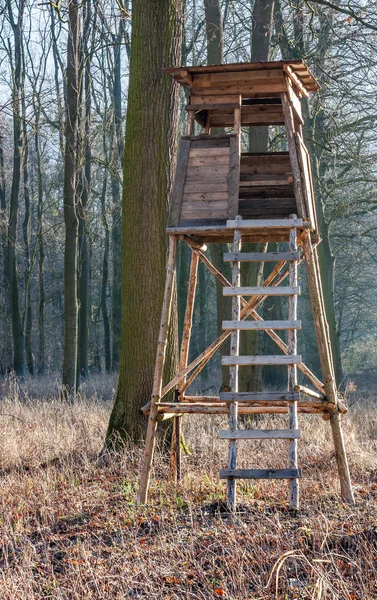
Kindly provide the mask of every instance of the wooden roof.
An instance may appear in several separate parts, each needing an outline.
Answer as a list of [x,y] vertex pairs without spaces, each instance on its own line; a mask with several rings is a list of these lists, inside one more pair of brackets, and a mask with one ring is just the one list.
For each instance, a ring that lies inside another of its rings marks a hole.
[[270,70],[280,70],[284,71],[288,67],[293,71],[308,92],[315,92],[320,88],[319,84],[306,64],[304,60],[288,60],[286,61],[275,61],[247,63],[234,63],[217,65],[201,66],[181,66],[166,68],[165,72],[169,74],[182,85],[186,87],[191,87],[193,81],[196,75],[203,74],[237,72],[243,71]]

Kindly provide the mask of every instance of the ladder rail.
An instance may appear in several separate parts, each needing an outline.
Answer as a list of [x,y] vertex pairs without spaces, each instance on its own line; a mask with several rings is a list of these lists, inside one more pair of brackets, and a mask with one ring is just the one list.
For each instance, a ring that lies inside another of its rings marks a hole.
[[[288,458],[289,468],[294,469],[298,469],[298,443],[297,439],[291,439],[289,443]],[[299,483],[298,478],[292,478],[290,485],[290,508],[297,510],[299,506]],[[297,381],[297,365],[293,363],[288,365],[288,392],[294,392]],[[297,401],[290,403],[289,410],[289,429],[298,430],[298,420]],[[288,330],[288,351],[290,355],[297,355],[297,330],[293,328]],[[294,321],[297,320],[297,296],[293,295],[288,297],[288,320]],[[297,286],[298,275],[297,262],[291,261],[289,267],[289,285],[293,287]],[[292,228],[290,232],[289,249],[292,253],[297,251],[297,232],[296,228]]]
[[[230,402],[228,409],[228,422],[229,430],[233,431],[237,430],[238,424],[238,402]],[[229,439],[228,464],[228,469],[232,470],[236,469],[237,461],[237,439]],[[228,490],[228,508],[233,511],[236,505],[236,482],[234,478],[229,478],[227,486]],[[239,347],[240,331],[236,329],[232,331],[231,335],[230,352],[231,356],[238,356],[239,352]],[[238,393],[238,364],[233,364],[230,369],[230,387],[233,393]],[[240,320],[241,308],[241,300],[239,295],[232,298],[232,318],[236,321]],[[240,287],[240,263],[236,260],[232,265],[232,285],[236,287]],[[239,253],[241,249],[241,231],[235,228],[232,249],[233,253]],[[235,221],[240,222],[239,217]]]

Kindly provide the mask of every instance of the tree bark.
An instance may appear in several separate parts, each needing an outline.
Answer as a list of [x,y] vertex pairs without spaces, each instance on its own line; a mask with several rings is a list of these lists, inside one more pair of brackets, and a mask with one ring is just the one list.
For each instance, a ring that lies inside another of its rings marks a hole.
[[[251,34],[251,61],[253,62],[269,60],[271,44],[272,23],[274,0],[255,0],[253,8]],[[239,391],[259,391],[262,387],[262,367],[243,367],[239,373]],[[268,126],[262,127],[249,127],[249,152],[268,152],[269,136]],[[243,263],[241,267],[241,285],[250,286],[261,286],[263,275],[263,263]],[[240,339],[240,354],[251,355],[261,355],[262,341],[261,332],[241,332]],[[263,252],[267,250],[267,244],[256,244],[244,245],[243,252]]]
[[112,247],[112,369],[116,371],[119,369],[120,361],[121,319],[121,271],[119,267],[121,263],[122,223],[120,182],[117,173],[120,167],[123,168],[124,160],[124,148],[122,124],[121,79],[121,44],[123,36],[124,27],[122,22],[120,22],[117,34],[113,36],[113,86],[112,105],[113,133],[112,137],[113,141],[112,153],[113,161],[113,168],[111,172],[111,184],[113,203],[113,209],[111,237]]
[[65,234],[64,273],[64,351],[62,381],[63,397],[72,400],[76,388],[77,368],[78,309],[77,292],[78,223],[77,216],[76,182],[77,170],[77,136],[78,114],[78,59],[79,21],[79,7],[78,0],[71,0],[69,4],[68,19],[68,35],[66,85],[66,114],[65,137],[64,188],[64,212]]
[[[181,0],[135,0],[133,4],[130,73],[126,130],[123,189],[122,258],[122,338],[119,386],[107,433],[108,443],[114,434],[123,439],[138,440],[147,423],[140,413],[141,406],[150,399],[153,381],[157,342],[166,275],[165,271],[167,244],[165,231],[167,219],[168,203],[174,171],[175,163],[179,89],[162,70],[166,66],[180,64],[181,38]],[[173,331],[170,336],[165,372],[165,376],[172,376],[177,364],[177,351],[176,336]]]
[[17,22],[14,18],[11,1],[7,0],[8,14],[14,37],[14,58],[12,96],[13,108],[13,173],[9,212],[8,239],[9,283],[10,305],[13,345],[13,367],[16,374],[22,376],[25,372],[25,352],[24,335],[20,305],[17,258],[17,231],[20,189],[22,169],[22,122],[20,96],[21,92],[22,64],[22,28],[25,0],[19,2]]
[[82,125],[80,129],[80,147],[83,163],[80,170],[80,189],[78,193],[78,209],[77,214],[78,218],[79,254],[78,285],[78,302],[79,306],[78,321],[78,362],[77,387],[80,379],[86,380],[88,376],[89,317],[90,295],[89,287],[90,257],[87,226],[87,212],[91,183],[91,163],[92,159],[91,150],[91,54],[89,50],[88,43],[91,27],[95,28],[95,23],[91,23],[91,2],[89,0],[83,5],[85,12],[82,36],[82,48],[80,70],[80,80],[84,83],[80,86],[85,96],[85,101],[83,105]]
[[[224,36],[222,15],[220,1],[218,0],[204,0],[207,47],[207,65],[224,63]],[[231,299],[223,296],[223,285],[216,279],[216,311],[218,335],[222,334],[222,322],[230,317],[231,311]],[[226,250],[225,244],[211,244],[209,248],[211,263],[230,280],[231,275],[230,266],[224,264],[223,255]],[[229,367],[221,367],[222,385],[229,385]],[[221,355],[229,355],[230,349],[230,338],[222,346],[220,350]],[[220,128],[215,128],[212,133],[222,133],[225,131]],[[201,287],[199,284],[199,294]]]

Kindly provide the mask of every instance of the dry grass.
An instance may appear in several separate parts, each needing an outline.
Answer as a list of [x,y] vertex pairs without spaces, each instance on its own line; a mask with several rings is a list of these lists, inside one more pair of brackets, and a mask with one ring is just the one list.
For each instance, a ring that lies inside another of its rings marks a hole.
[[[111,404],[95,395],[81,398],[75,407],[63,406],[41,393],[20,391],[13,381],[0,407],[2,432],[0,450],[0,517],[1,521],[0,598],[5,600],[70,599],[209,599],[259,600],[299,598],[317,600],[368,600],[377,597],[377,491],[376,446],[377,412],[366,405],[346,418],[344,426],[357,502],[355,507],[344,506],[340,500],[329,425],[317,417],[301,418],[303,434],[300,457],[304,477],[301,486],[302,512],[291,515],[286,505],[287,485],[284,481],[239,484],[240,512],[233,522],[223,510],[225,486],[217,478],[218,469],[226,463],[226,443],[218,440],[219,419],[191,417],[186,419],[186,438],[194,454],[184,458],[185,479],[176,489],[166,483],[168,460],[161,451],[156,462],[148,507],[136,508],[135,503],[141,449],[128,449],[104,467],[97,466],[96,457],[103,441]],[[243,465],[261,467],[285,465],[286,447],[284,443],[250,442],[240,451]],[[271,423],[266,419],[259,425],[268,428]]]

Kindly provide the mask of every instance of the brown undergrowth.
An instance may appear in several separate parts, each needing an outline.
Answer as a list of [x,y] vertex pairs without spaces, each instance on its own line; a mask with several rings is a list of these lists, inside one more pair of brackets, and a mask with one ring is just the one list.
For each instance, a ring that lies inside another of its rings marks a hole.
[[[218,440],[218,431],[225,426],[225,419],[192,416],[186,419],[186,439],[193,453],[183,459],[184,479],[177,488],[167,483],[168,458],[160,451],[156,460],[148,506],[140,508],[135,505],[141,450],[129,448],[100,467],[95,459],[102,444],[111,405],[93,396],[80,398],[76,406],[63,406],[56,401],[41,401],[19,394],[15,388],[1,403],[0,488],[0,596],[1,600],[78,599],[124,600],[129,599],[210,599],[258,600],[302,598],[316,600],[368,600],[377,597],[377,480],[376,457],[377,411],[367,406],[355,406],[343,422],[356,497],[356,506],[346,506],[339,500],[338,483],[329,425],[319,417],[302,417],[302,440],[300,444],[300,460],[303,471],[300,513],[290,514],[286,503],[288,484],[284,482],[239,483],[239,513],[232,520],[225,510],[225,484],[218,481],[217,470],[226,464],[226,443]],[[285,466],[286,444],[278,442],[250,442],[240,449],[240,465],[259,468]],[[265,428],[278,425],[267,417],[257,426]]]

